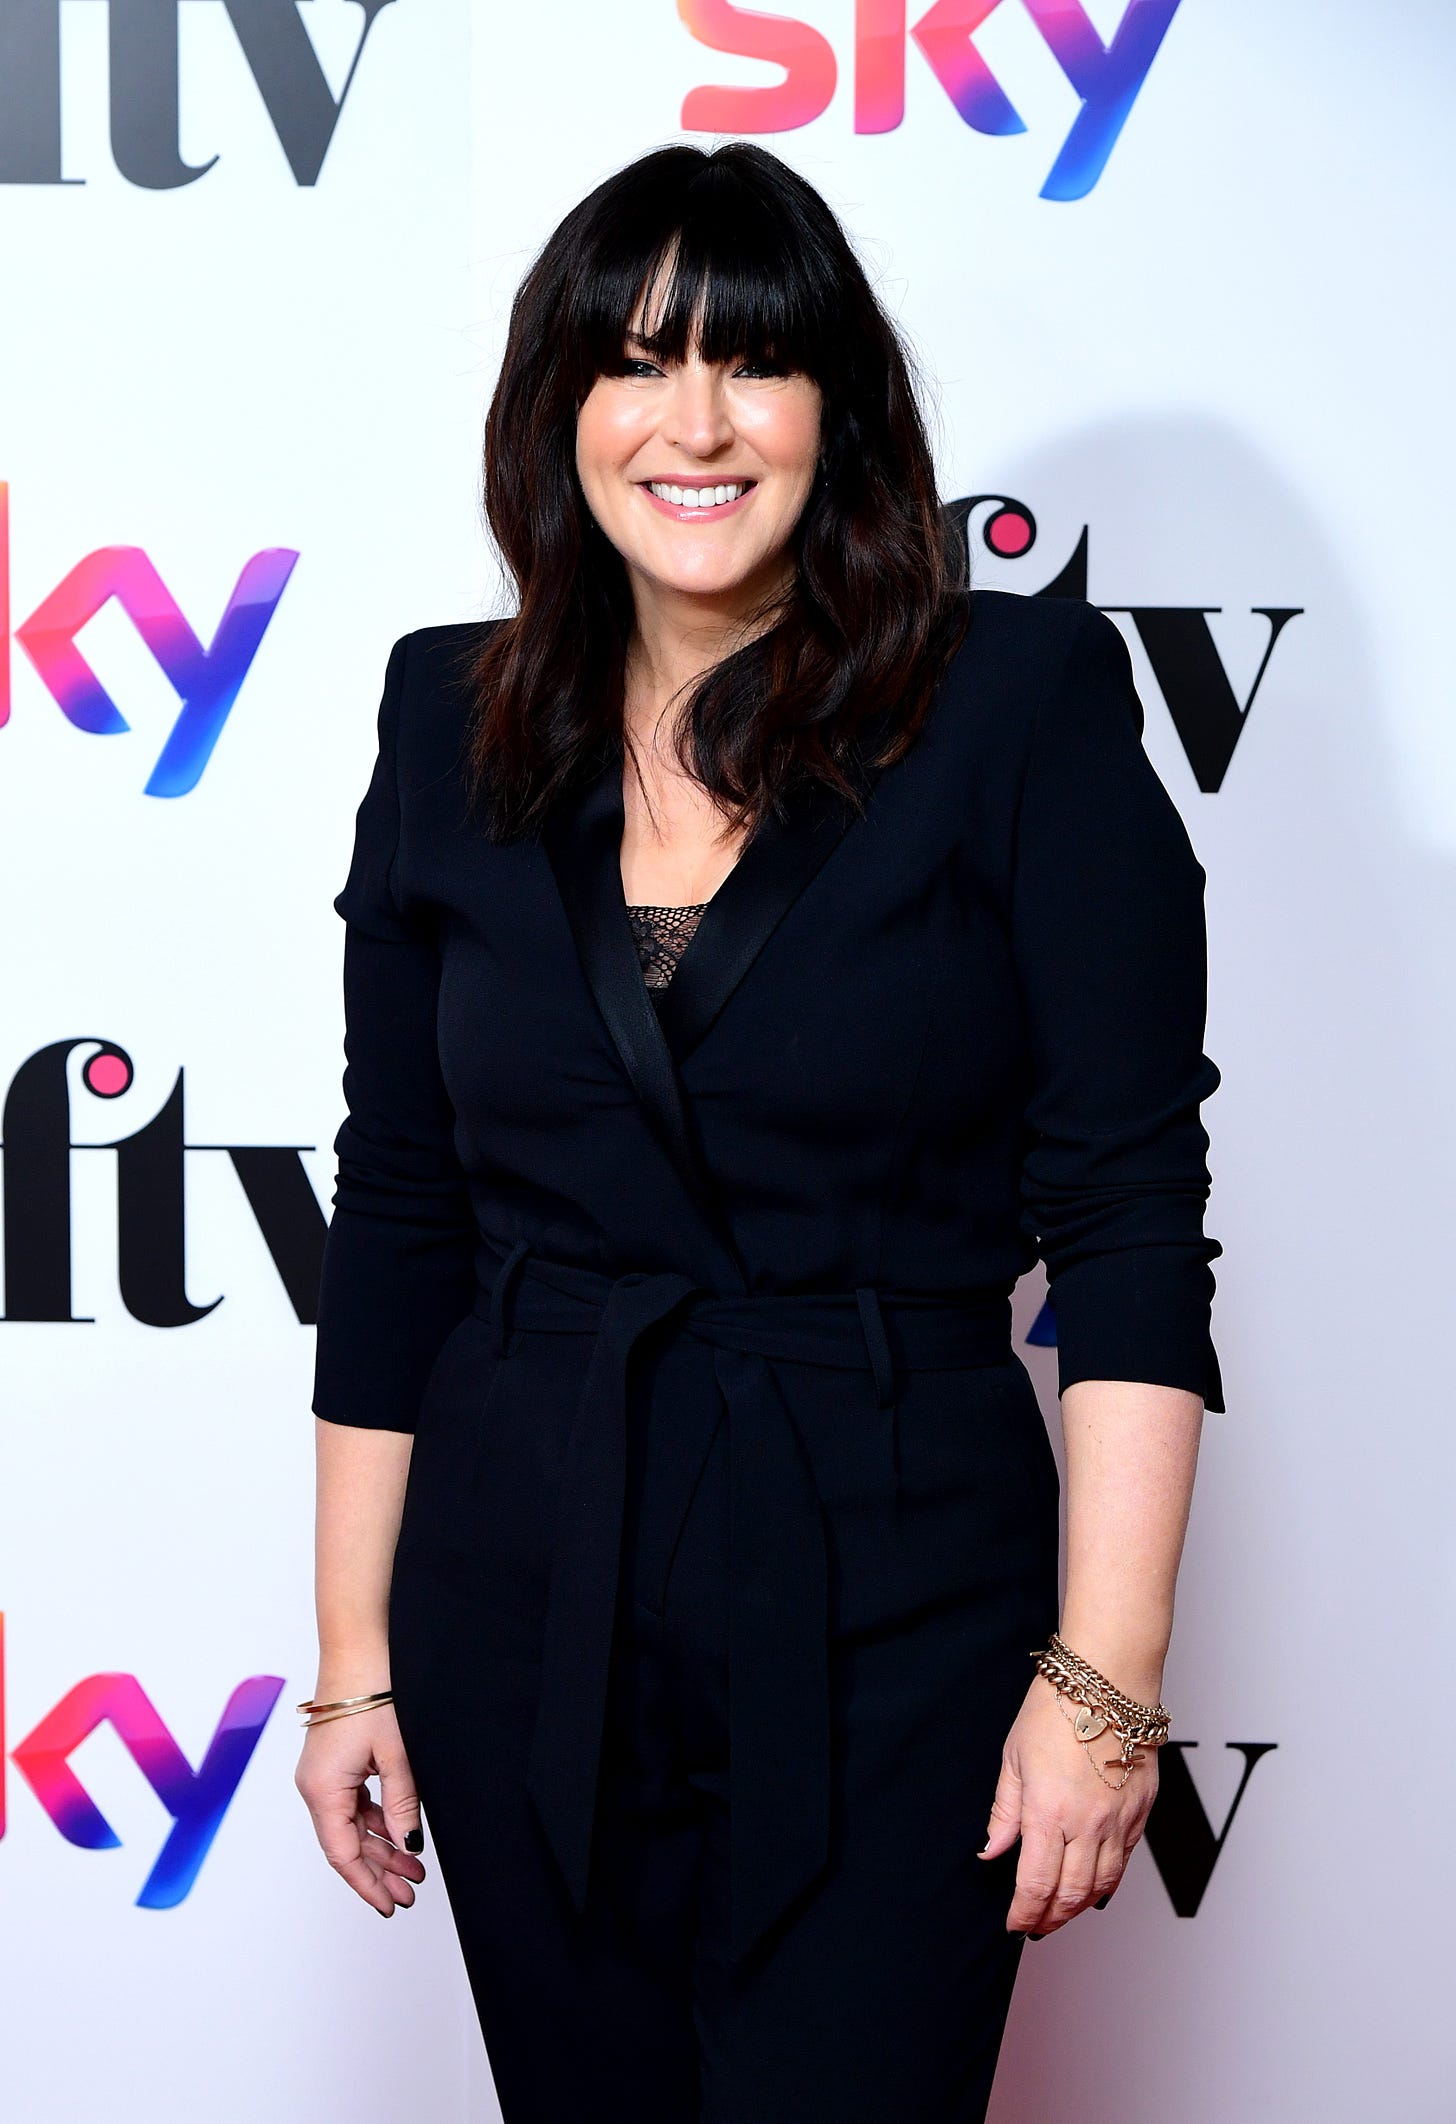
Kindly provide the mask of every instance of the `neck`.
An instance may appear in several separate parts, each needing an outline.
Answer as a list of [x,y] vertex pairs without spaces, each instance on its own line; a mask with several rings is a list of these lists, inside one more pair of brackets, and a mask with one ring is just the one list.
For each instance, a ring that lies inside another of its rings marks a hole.
[[653,745],[659,720],[705,672],[773,623],[757,617],[769,592],[786,590],[793,574],[781,570],[775,575],[716,594],[699,595],[677,591],[634,575],[632,583],[635,625],[627,656],[626,722],[635,740]]

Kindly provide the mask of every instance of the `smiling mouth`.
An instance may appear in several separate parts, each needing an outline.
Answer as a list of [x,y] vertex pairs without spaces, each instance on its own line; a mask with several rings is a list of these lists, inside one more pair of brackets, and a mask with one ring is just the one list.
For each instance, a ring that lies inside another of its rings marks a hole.
[[752,491],[757,482],[749,480],[692,485],[661,481],[648,481],[640,483],[654,498],[675,508],[697,509],[708,512],[730,506]]

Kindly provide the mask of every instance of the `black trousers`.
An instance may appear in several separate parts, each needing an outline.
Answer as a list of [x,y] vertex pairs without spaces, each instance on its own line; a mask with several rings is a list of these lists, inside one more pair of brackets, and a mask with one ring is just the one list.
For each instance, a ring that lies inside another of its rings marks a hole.
[[[727,1956],[729,1498],[726,1426],[706,1427],[686,1459],[645,1432],[635,1440],[589,1899],[576,1913],[524,1788],[534,1714],[552,1444],[539,1440],[532,1414],[564,1397],[503,1396],[504,1366],[480,1405],[467,1394],[432,1439],[418,1438],[391,1592],[392,1679],[403,1735],[464,1956],[505,2124],[980,2124],[986,2109],[1023,1941],[1005,1930],[1018,1854],[979,1860],[1006,1732],[1033,1676],[1029,1653],[1057,1623],[1057,1474],[1028,1386],[961,1409],[967,1440],[983,1433],[954,1484],[917,1434],[915,1406],[902,1410],[905,1478],[898,1541],[942,1543],[967,1561],[943,1597],[831,1641],[833,1808],[830,1863],[812,1890],[746,1963]],[[654,1406],[673,1409],[670,1377],[655,1382]],[[927,1410],[925,1437],[949,1435]],[[845,1542],[862,1559],[876,1544]]]

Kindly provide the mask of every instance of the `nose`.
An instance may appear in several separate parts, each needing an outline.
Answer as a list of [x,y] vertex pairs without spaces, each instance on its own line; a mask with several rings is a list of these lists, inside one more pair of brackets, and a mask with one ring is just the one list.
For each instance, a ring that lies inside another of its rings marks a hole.
[[734,431],[728,408],[720,367],[700,362],[688,362],[677,367],[665,401],[662,432],[664,442],[700,458],[708,458],[722,450],[733,439]]

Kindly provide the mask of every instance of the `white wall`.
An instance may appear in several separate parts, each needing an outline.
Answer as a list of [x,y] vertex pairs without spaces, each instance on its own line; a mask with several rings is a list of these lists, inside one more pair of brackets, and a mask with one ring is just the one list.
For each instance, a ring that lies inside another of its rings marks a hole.
[[[1362,2121],[1374,2102],[1436,2124],[1446,1933],[1449,1691],[1429,1678],[1429,1649],[1452,1619],[1444,1353],[1455,1164],[1447,1107],[1456,765],[1444,650],[1450,319],[1443,156],[1456,23],[1434,0],[1183,1],[1098,184],[1076,202],[1038,196],[1079,104],[1021,0],[1004,0],[976,40],[1028,127],[1005,139],[970,131],[914,49],[901,127],[853,132],[850,0],[796,0],[839,56],[839,90],[816,121],[766,138],[835,202],[935,377],[943,492],[1014,495],[1037,515],[1035,550],[980,577],[1036,589],[1089,529],[1090,597],[1109,606],[1219,607],[1213,635],[1242,700],[1269,634],[1253,607],[1294,607],[1219,790],[1200,790],[1137,636],[1151,752],[1209,873],[1213,1170],[1225,1414],[1209,1416],[1166,1691],[1194,1790],[1217,1833],[1243,1770],[1234,1742],[1266,1742],[1194,1916],[1180,1916],[1147,1845],[1111,1909],[1083,1917],[1023,1967],[993,2113],[998,2124],[1273,2124]],[[178,701],[115,602],[82,635],[86,657],[133,728],[101,738],[69,723],[22,648],[11,645],[12,717],[0,731],[0,852],[7,896],[0,1086],[52,1042],[96,1035],[131,1055],[135,1083],[102,1102],[70,1067],[74,1141],[109,1144],[150,1122],[183,1069],[189,1144],[295,1146],[324,1201],[340,1109],[337,891],[368,763],[386,649],[407,628],[492,610],[496,587],[474,496],[480,427],[516,278],[560,214],[610,168],[674,136],[689,89],[776,76],[696,43],[668,0],[560,0],[553,8],[395,0],[375,20],[317,185],[296,183],[220,0],[181,6],[179,151],[208,174],[173,191],[129,183],[108,148],[107,8],[61,0],[64,184],[0,183],[0,480],[9,481],[11,624],[17,627],[96,549],[141,547],[205,644],[249,555],[279,547],[300,555],[209,763],[185,796],[143,794]],[[311,1349],[224,1151],[187,1153],[187,1294],[207,1317],[167,1330],[131,1318],[118,1287],[113,1153],[72,1154],[76,1324],[1,1323],[6,1747],[13,1749],[87,1676],[134,1675],[194,1767],[238,1682],[274,1676],[278,1699],[190,1893],[170,1910],[136,1906],[170,1818],[110,1726],[81,1742],[69,1764],[121,1842],[107,1851],[70,1844],[13,1761],[0,1863],[0,2088],[14,2121],[490,2118],[493,2106],[439,1880],[382,1935],[319,1858],[293,1784],[297,1700],[311,1689]],[[336,93],[360,31],[357,4],[311,0],[299,8]],[[1054,1425],[1053,1356],[1030,1355]],[[1108,36],[1123,0],[1088,0]]]

